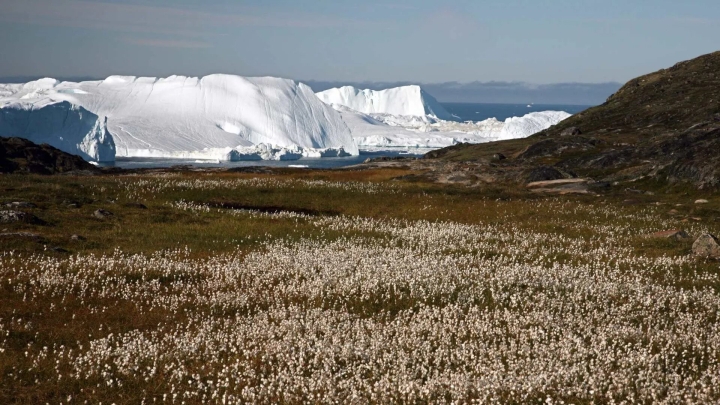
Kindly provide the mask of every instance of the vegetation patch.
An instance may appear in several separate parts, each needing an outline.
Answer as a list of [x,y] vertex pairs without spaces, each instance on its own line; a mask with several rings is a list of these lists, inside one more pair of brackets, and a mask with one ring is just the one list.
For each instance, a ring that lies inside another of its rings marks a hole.
[[[24,202],[12,208],[36,216],[48,224],[19,221],[0,225],[0,403],[331,403],[503,402],[508,403],[717,402],[720,398],[720,277],[717,261],[692,256],[692,240],[704,233],[720,234],[720,199],[710,191],[701,196],[709,202],[696,205],[697,193],[634,193],[631,205],[627,193],[612,187],[592,195],[541,196],[524,188],[478,187],[394,180],[409,173],[392,170],[290,171],[275,174],[177,171],[87,176],[7,175],[0,177],[0,205]],[[683,229],[692,239],[652,236],[673,229]],[[113,214],[102,218],[93,215],[100,208]]]

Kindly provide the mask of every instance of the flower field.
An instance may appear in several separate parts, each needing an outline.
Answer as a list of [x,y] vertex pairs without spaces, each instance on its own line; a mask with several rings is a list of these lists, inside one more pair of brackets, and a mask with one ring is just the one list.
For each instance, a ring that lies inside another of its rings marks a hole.
[[[689,255],[691,241],[658,240],[647,235],[680,226],[692,235],[718,231],[713,203],[699,210],[676,195],[627,203],[621,196],[541,198],[491,190],[468,190],[394,182],[347,173],[351,178],[188,176],[109,176],[88,179],[0,178],[0,184],[17,198],[45,198],[33,212],[51,225],[10,224],[5,232],[37,232],[44,241],[6,241],[0,252],[0,395],[3,403],[185,403],[576,403],[717,403],[720,399],[720,272],[718,264]],[[84,204],[79,212],[67,213],[58,201],[70,191]],[[111,220],[90,219],[92,209],[102,206],[116,212]],[[66,242],[68,234],[82,232],[85,240],[74,245]],[[128,209],[127,201],[142,201],[147,210]]]

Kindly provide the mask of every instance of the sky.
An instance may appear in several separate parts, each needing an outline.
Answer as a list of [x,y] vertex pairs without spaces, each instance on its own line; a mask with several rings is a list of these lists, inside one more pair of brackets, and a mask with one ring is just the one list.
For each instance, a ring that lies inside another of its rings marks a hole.
[[624,82],[635,77],[720,48],[720,0],[544,0],[465,1],[289,0],[262,1],[198,0],[0,0],[0,77],[105,77],[112,74],[144,76],[199,75],[225,73],[249,76],[277,76],[303,80],[342,82],[406,82],[429,83],[457,82],[590,83]]

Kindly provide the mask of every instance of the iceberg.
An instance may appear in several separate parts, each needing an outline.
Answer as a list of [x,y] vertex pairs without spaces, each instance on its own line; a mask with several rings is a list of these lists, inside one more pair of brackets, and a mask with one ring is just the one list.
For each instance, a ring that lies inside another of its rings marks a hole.
[[[44,79],[20,85],[0,85],[0,108],[18,110],[13,105],[20,103],[50,105],[64,102],[100,117],[107,117],[103,124],[115,145],[115,155],[119,157],[153,157],[226,160],[267,158],[278,159],[293,158],[319,150],[340,151],[345,154],[358,155],[358,149],[347,126],[335,111],[317,98],[310,87],[291,80],[268,77],[247,78],[239,76],[218,74],[200,78],[179,76],[163,78],[124,76],[112,76],[100,81],[76,82],[60,82],[54,79]],[[243,150],[263,144],[273,146],[254,151]],[[0,135],[21,135],[0,129]]]
[[492,118],[475,122],[470,121],[462,122],[442,120],[429,117],[421,118],[414,116],[398,116],[387,114],[365,114],[341,105],[332,104],[349,128],[356,143],[363,150],[379,150],[397,148],[411,148],[434,149],[446,147],[459,143],[479,143],[527,137],[551,126],[569,117],[568,113],[561,111],[546,111],[530,113],[520,117],[513,117],[502,121]]
[[432,117],[444,120],[452,120],[453,116],[433,97],[417,85],[411,85],[377,91],[371,90],[362,90],[349,86],[329,89],[315,94],[324,102],[330,105],[334,104],[344,106],[365,114],[386,114],[398,116]]
[[107,128],[107,119],[88,111],[82,107],[67,101],[51,101],[47,99],[37,102],[31,102],[25,99],[0,103],[0,136],[15,136],[24,138],[39,144],[46,143],[63,151],[80,156],[90,162],[110,162],[115,160],[116,148],[113,139]]
[[242,161],[275,160],[281,161],[290,160],[297,160],[304,157],[312,158],[329,157],[342,157],[351,156],[351,154],[345,151],[343,147],[335,148],[305,148],[297,146],[286,147],[264,143],[256,144],[258,145],[218,148],[206,148],[196,151],[187,151],[168,153],[155,150],[137,150],[134,157],[155,158],[166,158],[183,159],[201,161]]
[[441,148],[462,142],[469,143],[477,143],[526,137],[545,129],[567,118],[571,115],[562,111],[546,111],[530,113],[520,117],[513,117],[502,121],[492,118],[482,121],[457,122],[454,116],[447,112],[437,100],[418,86],[412,85],[377,91],[369,90],[359,90],[350,86],[335,88],[316,93],[321,100],[334,108],[348,127],[358,147],[364,150],[379,150],[391,148],[408,148],[431,149]]
[[507,118],[504,122],[503,128],[498,139],[501,140],[523,138],[541,131],[550,127],[571,116],[569,113],[562,111],[542,111],[538,112],[529,113],[521,117],[515,117]]

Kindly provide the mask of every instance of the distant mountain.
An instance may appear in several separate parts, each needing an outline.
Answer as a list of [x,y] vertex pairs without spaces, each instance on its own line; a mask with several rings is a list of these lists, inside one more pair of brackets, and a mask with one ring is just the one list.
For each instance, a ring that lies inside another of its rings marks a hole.
[[458,161],[478,161],[489,160],[493,154],[502,153],[510,158],[503,163],[507,176],[541,165],[551,167],[567,176],[582,176],[610,182],[649,180],[665,183],[686,182],[701,188],[720,188],[720,68],[720,52],[714,52],[629,81],[602,105],[588,109],[526,139],[475,145],[460,145],[432,152],[427,157]]

